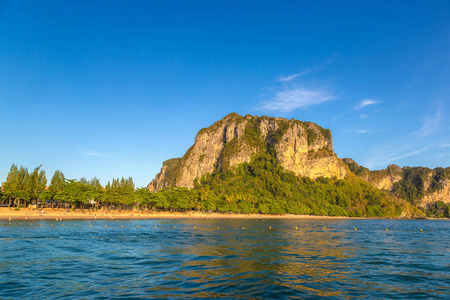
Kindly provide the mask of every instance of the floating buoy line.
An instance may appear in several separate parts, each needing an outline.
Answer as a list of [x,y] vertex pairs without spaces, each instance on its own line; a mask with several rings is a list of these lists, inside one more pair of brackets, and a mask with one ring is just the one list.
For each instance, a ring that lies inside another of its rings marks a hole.
[[[26,223],[22,224],[21,221],[18,225],[20,226],[25,225],[33,226],[33,223]],[[14,224],[11,221],[8,225],[8,223],[3,223],[3,221],[0,225],[5,225],[3,226],[12,225]],[[62,219],[61,218],[57,218],[54,220],[58,221],[62,221]],[[174,228],[172,229],[177,229],[177,226],[174,225],[170,227]],[[238,229],[244,230],[247,228],[245,227],[241,227]],[[388,228],[384,228],[384,231],[390,231],[390,229]],[[300,227],[296,226],[292,228],[298,230],[299,228]],[[356,228],[353,228],[353,231],[357,231],[360,229]],[[267,229],[275,229],[271,227],[273,226],[268,226]],[[215,230],[219,230],[222,228],[220,227],[216,227]],[[421,229],[418,229],[419,232],[423,232],[425,230]],[[193,229],[197,229],[197,228],[196,224],[195,226],[191,227]],[[323,229],[330,229],[325,226],[323,226]],[[89,227],[90,227],[94,226],[90,222]],[[67,224],[62,223],[61,226],[65,226]],[[158,226],[154,224],[154,228],[158,228]],[[124,228],[124,225],[121,225],[120,228]],[[43,226],[42,222],[41,224],[40,222],[39,226]],[[73,226],[78,226],[78,224],[74,224]],[[137,228],[140,228],[140,225],[137,225]],[[54,226],[53,222],[50,226]],[[108,225],[104,225],[104,227],[108,227]],[[117,218],[115,222],[118,222]]]

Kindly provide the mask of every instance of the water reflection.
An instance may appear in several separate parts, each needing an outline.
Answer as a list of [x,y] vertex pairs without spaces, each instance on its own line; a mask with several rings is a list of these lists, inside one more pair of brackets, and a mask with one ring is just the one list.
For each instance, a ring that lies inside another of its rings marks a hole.
[[149,297],[166,298],[208,298],[215,297],[238,298],[308,298],[320,296],[343,298],[359,297],[388,298],[448,298],[450,276],[449,229],[444,223],[378,220],[148,220],[114,222],[105,221],[91,222],[79,222],[78,227],[68,221],[65,227],[48,225],[27,227],[16,225],[0,229],[0,298],[26,298],[37,294],[45,298],[115,298]]
[[321,227],[298,224],[296,230],[292,223],[281,220],[273,220],[269,222],[233,220],[228,223],[220,220],[207,222],[202,228],[192,231],[192,225],[185,233],[180,235],[180,246],[169,249],[169,253],[185,258],[180,269],[171,275],[171,280],[182,281],[186,278],[190,278],[192,283],[204,291],[212,291],[224,284],[231,285],[241,289],[250,285],[256,288],[249,294],[255,296],[262,295],[269,296],[274,292],[278,293],[292,291],[312,293],[322,296],[335,296],[341,293],[336,290],[327,291],[322,288],[318,288],[318,284],[336,281],[340,282],[347,281],[346,277],[351,271],[345,260],[351,256],[348,246],[341,243],[347,233],[337,230],[323,229],[323,223]]

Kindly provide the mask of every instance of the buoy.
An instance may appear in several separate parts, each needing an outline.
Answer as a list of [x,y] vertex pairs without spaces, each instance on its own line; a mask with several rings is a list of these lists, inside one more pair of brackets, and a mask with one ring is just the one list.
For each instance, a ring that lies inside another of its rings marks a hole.
[[269,226],[269,229],[271,229],[271,226]]
[[53,226],[53,224],[50,225]]
[[241,228],[244,229],[244,227]]
[[173,226],[173,228],[176,228],[176,226]]
[[386,231],[390,230],[386,228],[385,231]]
[[295,229],[298,229],[298,227],[295,227]]
[[158,226],[155,225],[154,227],[156,228]]
[[218,226],[217,229],[220,229]]
[[323,228],[326,229],[325,225]]
[[124,225],[120,226],[123,227],[123,226]]
[[74,225],[77,226],[77,224]]
[[107,227],[107,225],[104,226]]
[[42,224],[39,225],[42,226]]
[[[196,229],[196,226],[194,226],[194,229]],[[156,226],[155,225],[155,227],[156,227]]]
[[357,228],[354,228],[354,230],[357,230]]
[[424,230],[421,229],[418,231],[422,232]]
[[61,225],[64,226],[64,224]]
[[32,223],[28,224],[31,225],[32,225]]
[[91,226],[92,226],[92,224],[88,225]]
[[139,225],[136,227],[141,227]]

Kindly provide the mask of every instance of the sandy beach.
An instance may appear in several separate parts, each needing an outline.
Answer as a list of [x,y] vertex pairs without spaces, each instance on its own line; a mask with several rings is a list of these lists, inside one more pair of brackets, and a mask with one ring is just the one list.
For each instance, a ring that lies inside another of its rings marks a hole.
[[21,208],[19,211],[14,208],[8,208],[2,207],[0,210],[0,220],[44,220],[57,219],[66,220],[89,219],[303,219],[307,218],[322,219],[348,219],[348,217],[315,216],[307,215],[276,215],[254,214],[211,213],[193,212],[179,213],[181,212],[162,212],[115,210],[81,210],[49,209],[50,208],[42,209]]

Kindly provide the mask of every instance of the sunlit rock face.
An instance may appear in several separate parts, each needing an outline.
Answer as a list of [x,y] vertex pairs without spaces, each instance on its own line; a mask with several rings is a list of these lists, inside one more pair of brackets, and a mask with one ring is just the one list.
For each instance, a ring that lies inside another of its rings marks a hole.
[[342,161],[346,164],[353,173],[360,177],[379,189],[386,190],[395,194],[399,197],[405,197],[405,193],[402,193],[402,190],[408,189],[410,194],[414,193],[418,195],[410,202],[418,206],[425,208],[430,204],[440,201],[446,203],[450,203],[450,168],[437,168],[433,169],[422,167],[401,167],[394,165],[390,165],[385,169],[372,171],[364,167],[359,165],[353,160],[345,157]]
[[310,122],[303,122],[292,119],[253,116],[249,115],[243,116],[233,113],[216,122],[212,125],[199,131],[195,139],[195,143],[185,154],[182,158],[172,159],[164,162],[161,171],[148,186],[149,190],[155,192],[167,186],[193,188],[195,179],[200,179],[203,175],[212,173],[216,170],[220,171],[230,169],[245,162],[249,162],[253,156],[263,153],[270,153],[274,155],[285,170],[294,172],[297,176],[304,176],[314,179],[320,177],[334,177],[340,179],[344,178],[348,169],[342,161],[338,159],[333,151],[332,137],[330,131]]

